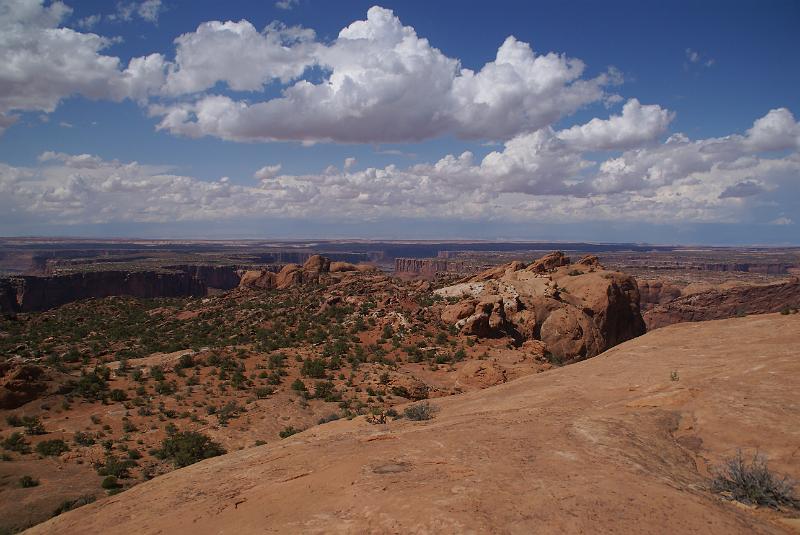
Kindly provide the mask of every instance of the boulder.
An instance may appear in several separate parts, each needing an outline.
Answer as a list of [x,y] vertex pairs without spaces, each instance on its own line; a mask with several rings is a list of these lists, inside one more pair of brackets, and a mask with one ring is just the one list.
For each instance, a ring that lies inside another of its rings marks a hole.
[[544,273],[553,271],[559,267],[569,265],[570,263],[570,258],[560,251],[554,251],[531,263],[525,270],[537,273]]
[[330,272],[331,261],[326,257],[319,255],[313,255],[304,263],[302,268],[305,273],[318,275]]
[[475,311],[475,304],[470,300],[466,300],[455,304],[445,307],[441,314],[442,321],[449,324],[455,324],[460,320],[471,316]]
[[264,270],[248,270],[242,276],[239,285],[240,288],[249,288],[272,289],[276,287],[276,276],[274,273]]

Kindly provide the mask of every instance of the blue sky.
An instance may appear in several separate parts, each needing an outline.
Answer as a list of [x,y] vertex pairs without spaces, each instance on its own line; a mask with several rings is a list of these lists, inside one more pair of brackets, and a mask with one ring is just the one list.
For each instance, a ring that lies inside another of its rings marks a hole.
[[[573,239],[702,243],[795,243],[800,215],[800,129],[794,117],[800,111],[799,4],[795,2],[384,2],[372,11],[373,2],[301,0],[279,7],[276,2],[148,1],[70,3],[0,0],[0,60],[0,125],[7,125],[0,139],[0,235],[45,234],[181,237],[316,237]],[[315,92],[295,98],[283,96],[305,81]],[[153,53],[150,70],[143,74],[132,63]],[[64,67],[59,54],[81,59]]]

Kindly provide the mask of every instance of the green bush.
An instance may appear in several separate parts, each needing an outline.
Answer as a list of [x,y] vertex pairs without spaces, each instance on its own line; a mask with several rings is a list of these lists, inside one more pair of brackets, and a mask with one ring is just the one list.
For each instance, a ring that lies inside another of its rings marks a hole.
[[157,456],[162,459],[172,461],[176,467],[184,467],[208,458],[214,457],[226,453],[220,444],[214,442],[207,436],[198,432],[186,431],[188,432],[179,432],[163,440],[161,449],[157,451]]
[[128,398],[126,392],[120,389],[113,389],[110,393],[110,397],[112,401],[119,402],[126,401]]
[[30,453],[30,448],[21,432],[13,432],[10,436],[3,440],[2,445],[3,448],[10,451],[14,451],[20,453]]
[[95,438],[91,434],[79,431],[74,434],[73,440],[75,444],[83,446],[90,446],[96,444]]
[[305,376],[320,379],[325,377],[326,371],[325,361],[321,359],[308,359],[303,362],[301,373]]
[[117,477],[110,475],[104,478],[101,483],[101,486],[103,489],[110,490],[118,488],[121,486],[118,481]]
[[302,431],[298,429],[296,429],[292,426],[287,426],[281,431],[279,433],[280,438],[286,438],[293,435],[298,433]]
[[36,479],[29,475],[25,475],[20,478],[19,483],[20,487],[25,488],[30,488],[38,486],[40,482]]
[[46,434],[44,427],[39,418],[35,416],[24,416],[22,419],[22,424],[25,428],[26,435],[39,435]]
[[57,456],[69,450],[69,446],[61,439],[54,439],[41,442],[36,445],[36,452],[43,456]]

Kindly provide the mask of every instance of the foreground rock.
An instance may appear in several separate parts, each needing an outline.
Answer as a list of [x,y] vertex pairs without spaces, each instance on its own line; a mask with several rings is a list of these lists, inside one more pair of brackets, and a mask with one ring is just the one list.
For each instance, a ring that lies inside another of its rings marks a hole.
[[546,345],[546,349],[557,361],[570,361],[594,356],[615,345],[645,333],[645,327],[639,309],[639,292],[634,278],[624,274],[603,269],[596,257],[587,257],[574,265],[562,252],[554,252],[529,264],[514,262],[493,268],[459,283],[436,291],[438,295],[459,301],[446,307],[441,314],[442,320],[456,326],[463,334],[476,336],[480,338],[510,336],[519,344],[527,340],[542,340]]
[[676,323],[703,321],[728,318],[742,315],[778,312],[787,308],[800,309],[800,279],[794,278],[788,282],[760,285],[727,285],[693,292],[685,290],[683,295],[672,300],[654,306],[643,315],[649,330],[655,329]]
[[242,450],[181,469],[34,527],[28,533],[230,533],[605,533],[748,534],[789,533],[779,513],[736,506],[707,491],[709,469],[742,447],[747,455],[757,450],[768,457],[773,471],[800,478],[796,454],[800,412],[796,408],[796,393],[800,385],[800,362],[795,351],[800,343],[800,315],[770,315],[667,327],[628,342],[594,359],[470,394],[437,400],[434,418],[426,422],[392,421],[387,425],[370,425],[363,417],[321,425],[277,444]]

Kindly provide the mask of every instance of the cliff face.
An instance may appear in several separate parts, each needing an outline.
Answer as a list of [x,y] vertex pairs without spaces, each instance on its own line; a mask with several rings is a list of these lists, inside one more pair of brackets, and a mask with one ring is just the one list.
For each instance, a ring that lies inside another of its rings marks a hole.
[[395,272],[400,273],[410,273],[431,274],[449,272],[460,273],[464,271],[465,266],[463,262],[453,261],[441,259],[424,259],[402,258],[395,258]]
[[202,296],[206,294],[206,284],[188,273],[180,271],[170,272],[142,271],[133,272],[125,271],[97,271],[47,276],[45,277],[29,276],[13,277],[0,284],[0,298],[0,306],[7,307],[9,297],[13,297],[10,313],[46,310],[77,300],[89,298],[99,298],[118,295],[127,295],[143,298]]
[[167,266],[166,269],[186,272],[191,276],[203,282],[209,288],[213,288],[225,290],[236,288],[239,284],[243,270],[240,266],[232,265],[179,265]]
[[738,286],[730,288],[713,289],[680,297],[670,302],[654,306],[643,315],[649,330],[680,322],[693,322],[728,318],[744,314],[760,314],[777,312],[787,307],[800,307],[800,279],[794,279],[790,282],[765,285]]
[[679,286],[666,282],[651,280],[638,280],[638,286],[641,302],[640,300],[642,310],[647,310],[657,305],[667,303],[676,299],[682,295],[682,290]]
[[15,285],[8,279],[0,279],[0,314],[13,315],[18,311],[18,304],[16,299],[17,291]]

